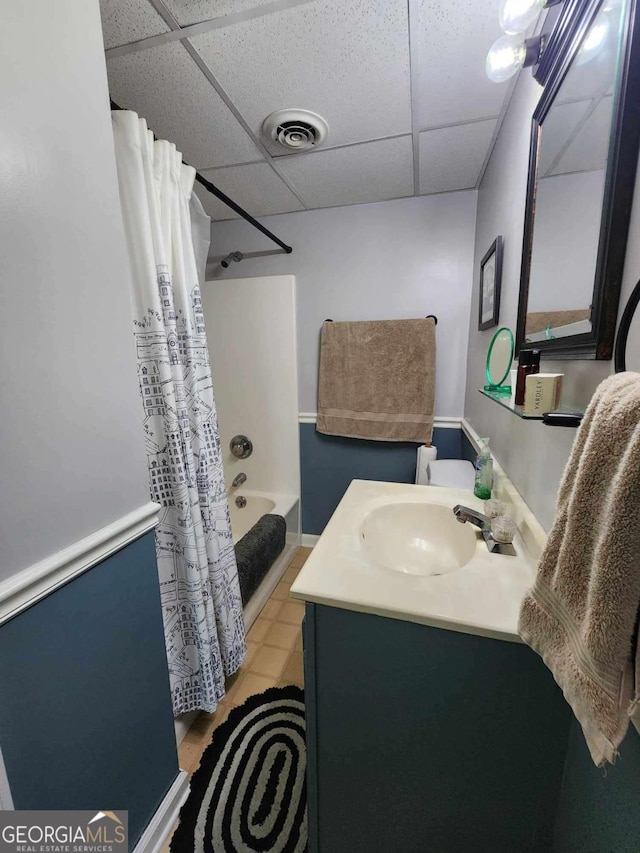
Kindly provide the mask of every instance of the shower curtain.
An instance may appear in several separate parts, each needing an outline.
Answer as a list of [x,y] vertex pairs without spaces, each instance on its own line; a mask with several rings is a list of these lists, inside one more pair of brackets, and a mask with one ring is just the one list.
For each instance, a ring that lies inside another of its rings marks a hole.
[[144,120],[131,111],[113,111],[112,116],[121,204],[132,270],[135,341],[151,499],[163,506],[155,535],[166,644],[174,715],[197,709],[213,712],[224,694],[225,677],[236,671],[246,655],[243,615],[223,471],[219,435],[189,208],[195,171],[181,163],[181,154],[168,141],[155,141]]

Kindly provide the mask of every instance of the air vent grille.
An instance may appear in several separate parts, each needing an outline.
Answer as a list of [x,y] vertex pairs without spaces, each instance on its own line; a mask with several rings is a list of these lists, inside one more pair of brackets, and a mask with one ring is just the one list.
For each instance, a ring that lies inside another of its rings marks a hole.
[[291,152],[308,150],[321,144],[326,140],[328,133],[328,123],[320,116],[307,110],[291,109],[277,111],[267,117],[263,123],[263,132],[266,138],[279,144]]

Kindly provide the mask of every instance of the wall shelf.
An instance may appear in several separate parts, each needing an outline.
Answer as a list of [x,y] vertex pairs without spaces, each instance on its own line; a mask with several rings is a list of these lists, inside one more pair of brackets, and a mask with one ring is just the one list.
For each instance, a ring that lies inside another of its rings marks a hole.
[[483,389],[479,389],[480,393],[512,412],[522,419],[542,421],[542,416],[525,414],[521,405],[516,405],[513,401],[513,395],[508,396],[494,393]]
[[478,389],[481,394],[508,410],[523,420],[540,421],[550,426],[577,427],[584,413],[583,411],[576,407],[563,406],[562,410],[541,416],[528,414],[524,413],[523,406],[514,404],[512,395],[503,395],[490,392],[483,389]]

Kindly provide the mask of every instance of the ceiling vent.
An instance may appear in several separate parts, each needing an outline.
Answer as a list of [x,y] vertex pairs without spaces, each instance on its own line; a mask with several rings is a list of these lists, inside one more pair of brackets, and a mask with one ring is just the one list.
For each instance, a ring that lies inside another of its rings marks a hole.
[[307,150],[320,145],[327,139],[329,129],[327,122],[320,116],[310,111],[301,109],[285,109],[274,112],[264,120],[262,128],[266,138],[279,144],[290,152]]

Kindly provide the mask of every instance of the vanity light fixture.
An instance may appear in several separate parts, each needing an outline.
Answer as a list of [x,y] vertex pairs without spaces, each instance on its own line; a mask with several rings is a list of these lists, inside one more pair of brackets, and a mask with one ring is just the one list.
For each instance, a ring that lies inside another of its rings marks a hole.
[[558,4],[561,0],[501,0],[499,10],[499,22],[506,35],[498,39],[489,50],[486,62],[486,73],[493,82],[502,82],[513,76],[520,68],[534,65],[539,61],[542,52],[543,42],[540,36],[527,39],[522,35],[536,19],[542,10]]
[[538,36],[526,39],[519,35],[505,35],[497,40],[490,49],[486,61],[486,73],[493,82],[503,82],[512,77],[520,68],[532,66],[538,62],[540,57],[543,43],[542,37]]

